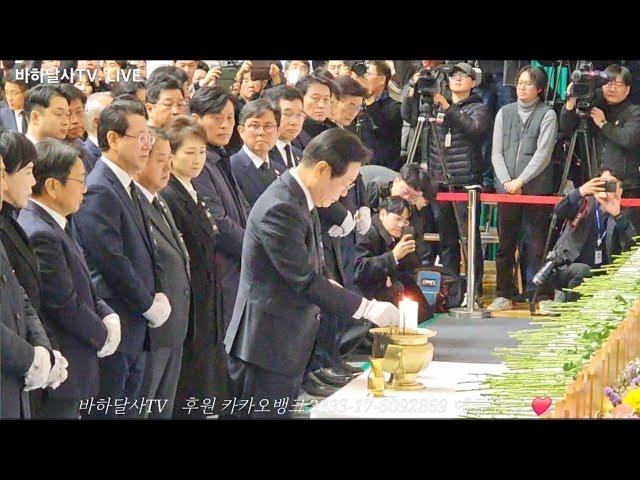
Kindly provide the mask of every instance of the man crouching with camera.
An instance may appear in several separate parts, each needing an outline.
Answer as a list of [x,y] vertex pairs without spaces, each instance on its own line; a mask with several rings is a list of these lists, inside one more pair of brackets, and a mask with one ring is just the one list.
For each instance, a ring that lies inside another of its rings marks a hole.
[[[599,177],[592,178],[579,188],[572,191],[554,208],[559,220],[566,220],[563,230],[554,249],[547,258],[547,262],[533,279],[534,283],[542,284],[549,280],[555,289],[573,288],[581,284],[584,278],[591,276],[591,269],[610,263],[613,255],[629,249],[633,242],[632,238],[637,233],[626,212],[622,211],[620,206],[623,177],[605,168]],[[579,295],[574,292],[566,292],[566,301],[575,301]]]

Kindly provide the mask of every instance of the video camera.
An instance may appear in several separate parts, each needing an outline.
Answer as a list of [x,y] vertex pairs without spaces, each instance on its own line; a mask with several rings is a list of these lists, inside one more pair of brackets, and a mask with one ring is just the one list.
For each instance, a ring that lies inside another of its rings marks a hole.
[[544,285],[549,279],[552,273],[556,271],[561,267],[568,263],[565,257],[555,250],[553,250],[547,255],[546,262],[534,276],[532,281],[535,285],[540,286]]
[[442,94],[445,92],[448,75],[455,65],[445,63],[432,68],[426,68],[420,71],[420,75],[415,84],[415,89],[418,94],[431,100],[435,94],[438,93]]
[[576,112],[578,118],[585,119],[589,117],[589,112],[592,107],[592,103],[595,97],[595,93],[596,89],[605,85],[611,81],[611,75],[603,71],[593,70],[592,62],[580,62],[576,70],[572,73],[571,77],[573,84],[569,96],[577,98],[576,107]]

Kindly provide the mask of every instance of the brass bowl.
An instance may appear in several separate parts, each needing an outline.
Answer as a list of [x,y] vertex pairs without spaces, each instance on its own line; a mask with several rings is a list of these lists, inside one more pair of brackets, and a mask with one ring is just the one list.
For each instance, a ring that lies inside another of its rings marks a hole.
[[387,385],[388,389],[405,390],[417,390],[425,388],[422,384],[416,381],[417,374],[429,365],[433,358],[433,344],[429,343],[429,338],[436,335],[434,331],[427,329],[418,329],[418,331],[403,331],[395,328],[376,328],[369,330],[373,334],[387,334],[391,331],[391,336],[383,364],[383,370],[392,374],[392,379]]

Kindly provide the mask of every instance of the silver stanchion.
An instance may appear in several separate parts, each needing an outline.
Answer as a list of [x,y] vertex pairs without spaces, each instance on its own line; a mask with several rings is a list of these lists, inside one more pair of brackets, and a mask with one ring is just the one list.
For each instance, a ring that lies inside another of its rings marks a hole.
[[467,250],[468,254],[467,259],[467,304],[466,308],[454,308],[449,311],[450,315],[456,318],[485,318],[490,316],[490,312],[485,309],[478,309],[474,308],[475,304],[475,239],[477,221],[476,212],[478,197],[478,193],[481,188],[480,185],[465,186],[468,194]]

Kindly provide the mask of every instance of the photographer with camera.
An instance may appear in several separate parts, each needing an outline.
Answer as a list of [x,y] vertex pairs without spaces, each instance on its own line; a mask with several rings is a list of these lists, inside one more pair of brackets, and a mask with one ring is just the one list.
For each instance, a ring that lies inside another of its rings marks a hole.
[[[618,172],[625,177],[625,198],[640,198],[640,106],[633,105],[629,98],[632,80],[631,73],[626,67],[612,64],[603,71],[610,80],[602,88],[594,89],[583,88],[576,91],[577,83],[570,84],[568,88],[568,97],[560,116],[560,132],[572,132],[578,124],[580,102],[584,100],[591,120],[590,130],[595,141],[599,167]],[[634,207],[629,214],[636,229],[640,229],[640,209]],[[597,72],[588,72],[590,77],[595,77]],[[580,96],[582,89],[586,92]],[[591,98],[576,98],[586,96]],[[589,90],[596,90],[592,94]],[[577,76],[575,71],[572,77]],[[583,84],[588,82],[580,80]]]
[[[482,145],[489,136],[491,129],[491,116],[488,108],[478,94],[472,93],[472,89],[476,86],[476,72],[468,63],[458,63],[449,70],[448,78],[452,99],[450,103],[441,93],[434,93],[433,101],[441,114],[436,122],[437,136],[429,135],[429,147],[428,168],[438,185],[438,191],[448,191],[451,186],[455,191],[464,192],[464,186],[482,184],[483,168]],[[440,237],[441,261],[446,270],[456,275],[460,273],[461,258],[459,241],[461,233],[466,237],[467,231],[467,204],[455,202],[442,202],[437,204],[437,218]],[[482,292],[483,258],[479,224],[476,224],[475,238],[476,242],[475,255],[476,289],[480,297]],[[479,219],[481,204],[477,204],[477,215]],[[457,209],[460,226],[453,208]],[[441,163],[445,163],[447,178]],[[444,157],[440,158],[440,151],[444,152]]]
[[410,293],[412,298],[419,302],[419,322],[426,320],[432,312],[417,285],[416,269],[419,265],[419,260],[416,254],[416,233],[410,225],[411,204],[400,196],[392,196],[384,199],[379,213],[372,217],[371,227],[365,235],[357,234],[355,283],[365,295],[380,301],[387,301],[396,305],[405,293]]
[[[626,212],[621,210],[620,203],[622,192],[623,177],[605,168],[600,176],[592,178],[579,188],[572,191],[554,208],[559,220],[567,220],[554,249],[547,257],[547,262],[534,278],[534,283],[541,285],[549,280],[555,289],[573,288],[581,284],[584,278],[591,276],[590,268],[598,268],[612,261],[612,256],[630,248],[636,231]],[[566,292],[566,301],[575,301],[579,295],[574,292]]]

